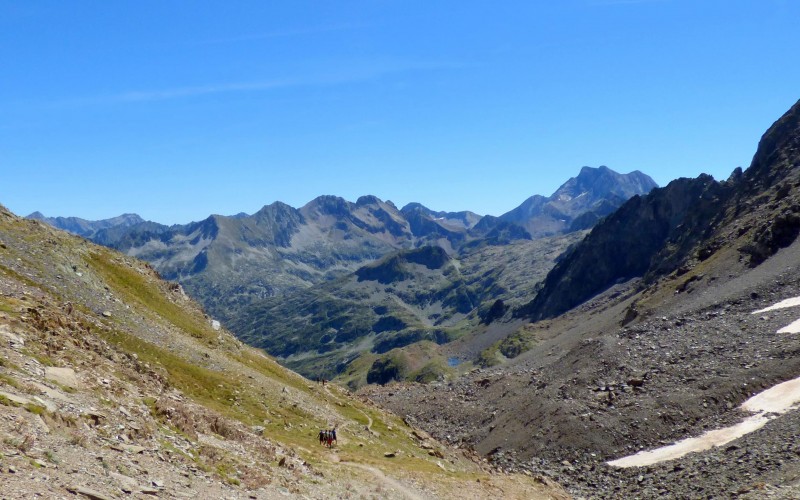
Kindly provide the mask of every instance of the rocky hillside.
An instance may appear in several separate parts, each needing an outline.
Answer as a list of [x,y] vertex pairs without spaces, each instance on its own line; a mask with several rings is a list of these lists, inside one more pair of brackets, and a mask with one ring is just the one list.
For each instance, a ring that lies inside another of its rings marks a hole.
[[549,197],[535,195],[529,198],[518,207],[500,216],[501,220],[515,223],[523,227],[534,237],[549,236],[593,227],[601,218],[612,213],[630,198],[650,192],[657,184],[648,176],[638,171],[625,174],[620,174],[604,166],[597,168],[583,167],[578,176],[570,179]]
[[[598,224],[586,239],[558,264],[548,276],[541,291],[521,312],[535,319],[553,317],[570,309],[616,283],[642,276],[644,286],[678,269],[707,259],[720,248],[735,241],[742,256],[752,265],[757,265],[778,250],[791,244],[800,232],[800,208],[793,204],[794,196],[790,196],[798,177],[800,122],[796,105],[763,135],[750,168],[743,173],[737,169],[727,181],[719,182],[706,175],[693,179],[679,179],[662,188],[653,190],[648,196],[634,196],[616,212]],[[769,213],[760,219],[754,216],[759,213]],[[719,233],[722,227],[727,228],[727,232]]]
[[[798,300],[772,306],[800,295],[800,243],[796,239],[800,225],[800,102],[764,134],[750,168],[720,183],[704,175],[697,179],[681,179],[644,197],[634,198],[600,224],[552,270],[536,300],[523,311],[540,320],[525,325],[508,338],[525,345],[526,351],[501,365],[479,370],[451,382],[364,388],[364,393],[444,440],[475,450],[503,469],[541,474],[563,481],[576,496],[604,498],[797,498],[800,491],[797,427],[800,411],[760,413],[763,426],[726,445],[628,469],[607,462],[671,444],[744,422],[751,415],[740,406],[759,392],[800,376],[800,340],[797,336]],[[642,245],[634,246],[633,232],[638,234]]]
[[[420,430],[333,385],[315,384],[285,369],[259,351],[242,344],[202,312],[177,284],[163,281],[152,266],[32,220],[20,219],[0,206],[0,481],[3,498],[115,498],[119,497],[212,498],[462,498],[463,481],[469,481],[474,497],[564,498],[558,487],[547,479],[493,474],[469,455],[439,443]],[[319,446],[318,430],[333,427],[338,429],[338,443],[331,449]],[[209,236],[215,231],[212,224],[197,226],[197,234]]]

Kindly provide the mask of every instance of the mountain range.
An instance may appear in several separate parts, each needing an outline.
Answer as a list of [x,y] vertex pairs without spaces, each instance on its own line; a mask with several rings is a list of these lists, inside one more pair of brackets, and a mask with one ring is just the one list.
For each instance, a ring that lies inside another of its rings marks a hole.
[[[436,213],[416,204],[403,210],[370,196],[353,203],[325,196],[297,210],[277,203],[252,216],[220,217],[171,229],[150,223],[144,231],[108,227],[97,231],[131,251],[148,251],[162,259],[149,264],[0,209],[0,391],[4,493],[12,497],[81,495],[98,498],[120,493],[264,497],[289,496],[464,497],[472,497],[566,498],[558,483],[578,498],[799,498],[800,342],[800,100],[763,134],[750,166],[721,181],[704,174],[633,196],[585,230],[572,231],[583,214],[572,215],[565,232],[543,238],[512,221],[460,213]],[[211,272],[222,261],[232,269],[259,252],[285,257],[297,283],[259,300],[241,290],[243,315],[225,321],[241,329],[239,337],[279,352],[281,361],[311,373],[337,373],[336,384],[311,383],[236,340],[182,293],[181,285],[161,280],[154,269],[178,269],[187,277],[226,278]],[[336,451],[315,446],[318,428],[338,425],[343,439]],[[357,247],[353,240],[363,241],[375,257],[339,258]],[[323,234],[315,255],[311,241]]]
[[[207,311],[248,342],[264,348],[307,376],[333,377],[363,353],[369,359],[390,349],[424,341],[446,344],[474,329],[497,300],[511,306],[528,299],[560,253],[583,236],[583,232],[632,196],[644,195],[657,185],[640,171],[620,175],[606,167],[584,168],[549,197],[535,196],[501,217],[481,216],[471,212],[435,212],[416,202],[399,209],[393,203],[366,195],[354,203],[335,196],[320,196],[298,209],[277,201],[250,215],[225,216],[213,215],[202,221],[170,227],[128,216],[93,223],[74,219],[34,217],[67,230],[79,229],[92,240],[149,262],[164,278],[179,282]],[[365,370],[360,371],[356,385],[366,382]],[[429,363],[442,364],[439,355]]]

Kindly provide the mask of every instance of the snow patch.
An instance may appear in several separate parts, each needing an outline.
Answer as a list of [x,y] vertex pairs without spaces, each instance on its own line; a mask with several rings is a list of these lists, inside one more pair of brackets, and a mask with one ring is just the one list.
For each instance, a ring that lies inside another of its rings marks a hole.
[[798,319],[785,327],[778,330],[777,333],[800,333],[800,319]]
[[688,453],[702,451],[721,446],[763,427],[766,423],[780,415],[795,409],[800,401],[800,376],[798,378],[779,384],[752,397],[741,405],[740,409],[754,414],[738,424],[720,429],[709,431],[698,437],[685,439],[674,444],[649,451],[643,451],[633,455],[608,462],[609,465],[624,468],[638,466],[646,466],[682,457]]
[[[699,437],[685,439],[671,445],[639,453],[608,462],[609,465],[623,468],[639,466],[647,466],[681,457],[689,453],[702,451],[721,446],[759,429],[771,420],[789,411],[796,410],[800,401],[800,377],[778,384],[750,398],[741,405],[740,409],[752,414],[743,421],[735,425],[706,432]],[[755,314],[800,305],[800,296],[784,300],[772,306],[753,312]],[[779,333],[800,333],[800,319],[777,331]]]
[[775,310],[793,307],[800,306],[800,297],[795,297],[783,300],[771,306],[752,312],[751,314],[757,314]]

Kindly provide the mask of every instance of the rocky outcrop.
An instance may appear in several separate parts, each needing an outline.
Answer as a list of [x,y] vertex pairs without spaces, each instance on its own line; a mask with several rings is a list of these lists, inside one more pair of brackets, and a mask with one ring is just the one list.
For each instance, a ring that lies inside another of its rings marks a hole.
[[[556,316],[583,302],[617,282],[669,269],[702,237],[703,231],[718,214],[719,199],[725,196],[725,187],[709,176],[704,175],[694,179],[681,179],[674,181],[664,188],[657,189],[645,197],[636,196],[623,205],[619,210],[598,224],[585,239],[562,259],[548,275],[541,290],[533,301],[522,308],[518,313],[536,319]],[[671,251],[663,252],[669,242]]]
[[471,229],[481,220],[482,216],[469,211],[452,212],[438,211],[434,211],[419,203],[413,202],[404,206],[400,211],[408,218],[409,213],[417,212],[432,220],[446,228],[451,229]]
[[800,100],[794,106],[770,127],[761,138],[756,152],[749,168],[744,172],[741,189],[743,193],[750,194],[766,190],[785,178],[800,165]]

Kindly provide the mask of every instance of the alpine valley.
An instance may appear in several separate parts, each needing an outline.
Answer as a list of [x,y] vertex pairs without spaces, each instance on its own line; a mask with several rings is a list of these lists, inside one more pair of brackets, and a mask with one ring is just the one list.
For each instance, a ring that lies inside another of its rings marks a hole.
[[[211,216],[200,222],[168,227],[129,214],[103,221],[86,221],[72,217],[47,218],[38,212],[29,216],[149,262],[166,279],[177,282],[210,313],[244,341],[265,350],[299,373],[311,378],[340,378],[354,389],[368,382],[385,383],[392,379],[432,381],[450,372],[448,364],[480,362],[479,353],[509,332],[506,326],[487,334],[488,324],[530,299],[561,253],[584,237],[588,229],[632,197],[649,193],[656,185],[651,178],[637,171],[622,175],[604,166],[583,169],[549,197],[535,195],[501,217],[480,216],[471,212],[435,212],[415,202],[399,209],[391,202],[365,195],[353,203],[334,196],[320,196],[297,210],[278,201],[251,215]],[[508,356],[519,352],[503,349]]]

